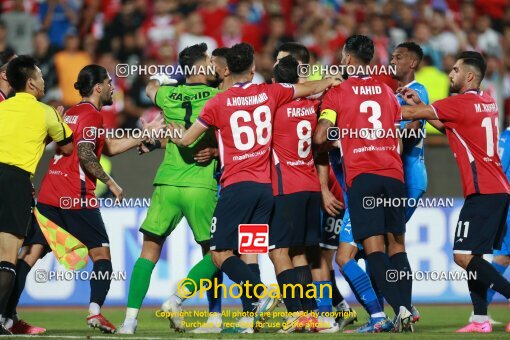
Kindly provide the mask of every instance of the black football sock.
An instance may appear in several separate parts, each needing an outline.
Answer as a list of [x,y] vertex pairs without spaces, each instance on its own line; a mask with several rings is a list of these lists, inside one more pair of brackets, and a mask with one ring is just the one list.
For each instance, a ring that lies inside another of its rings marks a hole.
[[397,316],[399,313],[400,306],[405,306],[411,312],[411,306],[406,304],[400,293],[397,280],[387,280],[387,274],[388,270],[392,269],[388,256],[382,252],[375,252],[366,256],[366,258],[370,267],[371,273],[377,285],[382,292],[386,300],[392,307]]
[[5,261],[1,261],[0,264],[0,315],[5,318],[6,314],[6,309],[13,287],[15,282],[16,272],[16,267],[13,263]]
[[510,299],[510,282],[503,277],[489,262],[485,261],[482,257],[474,256],[468,265],[466,269],[469,275],[476,275],[476,280],[481,282],[485,287],[490,288],[504,296],[508,299]]
[[404,272],[408,274],[397,282],[401,295],[404,300],[405,306],[411,305],[412,289],[412,274],[410,266],[406,252],[397,253],[390,257],[390,261],[392,265],[393,269],[397,270],[397,272],[402,273]]
[[299,289],[291,288],[297,284],[297,274],[295,269],[288,269],[278,274],[276,278],[280,288],[280,293],[282,298],[289,313],[300,311],[303,311],[303,308],[301,304],[299,293]]
[[301,304],[304,311],[309,313],[317,309],[317,304],[314,296],[310,298],[306,297],[314,295],[306,292],[310,289],[314,289],[312,276],[310,268],[307,264],[306,266],[299,266],[294,268],[296,273],[297,283],[303,287],[303,296],[300,297]]
[[260,270],[259,265],[258,263],[252,263],[248,264],[248,266],[253,273],[257,276],[259,282],[261,282]]
[[113,270],[111,261],[106,259],[101,259],[94,262],[93,269],[93,276],[90,281],[91,294],[90,295],[90,302],[95,303],[101,306],[103,305],[107,295],[110,288],[112,274]]
[[332,287],[332,305],[334,306],[338,306],[344,299],[337,286],[335,276],[335,272],[336,271],[332,270],[330,272],[330,280]]
[[260,280],[258,279],[256,274],[251,271],[249,266],[237,256],[231,256],[224,261],[221,267],[221,271],[222,271],[234,282],[242,286],[246,283],[250,284],[249,289],[250,287],[250,292],[242,292],[241,299],[243,303],[243,312],[249,312],[255,309],[254,305],[258,300],[255,296],[254,292],[254,288],[257,284],[261,284]]
[[479,281],[474,279],[468,279],[468,284],[470,295],[472,302],[474,310],[474,315],[487,315],[488,304],[487,300],[487,296],[488,288]]
[[16,276],[14,286],[6,308],[5,315],[6,317],[11,318],[15,316],[16,312],[16,308],[18,304],[20,297],[24,289],[27,277],[31,269],[31,268],[24,260],[20,259],[17,263],[16,268]]

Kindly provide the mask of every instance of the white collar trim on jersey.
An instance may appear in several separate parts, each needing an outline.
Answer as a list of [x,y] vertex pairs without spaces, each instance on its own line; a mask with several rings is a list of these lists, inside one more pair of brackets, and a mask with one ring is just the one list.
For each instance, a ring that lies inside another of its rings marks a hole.
[[237,83],[232,86],[234,87],[240,87],[244,89],[246,89],[253,84],[251,81],[250,82],[242,83]]
[[348,77],[353,78],[368,79],[372,78],[373,77],[366,75],[353,75]]
[[469,90],[465,92],[464,93],[464,94],[468,94],[469,93],[477,95],[483,95],[484,92],[481,89],[480,91],[474,90]]
[[418,82],[415,80],[414,80],[409,83],[403,86],[405,87],[409,87],[413,84]]

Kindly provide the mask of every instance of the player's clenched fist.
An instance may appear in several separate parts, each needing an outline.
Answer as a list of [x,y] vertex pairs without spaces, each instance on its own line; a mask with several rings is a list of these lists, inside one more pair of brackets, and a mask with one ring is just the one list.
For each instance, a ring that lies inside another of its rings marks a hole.
[[412,105],[418,104],[421,103],[421,99],[416,91],[408,87],[399,87],[397,90],[397,94],[401,96],[406,102],[407,104]]

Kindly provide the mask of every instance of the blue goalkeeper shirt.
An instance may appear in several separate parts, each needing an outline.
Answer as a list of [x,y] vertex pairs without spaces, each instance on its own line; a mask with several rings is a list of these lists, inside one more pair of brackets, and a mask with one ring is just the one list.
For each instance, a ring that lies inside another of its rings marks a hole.
[[[403,139],[403,148],[402,157],[405,181],[406,188],[416,189],[426,191],[427,185],[427,176],[424,158],[424,142],[423,138],[413,138],[411,139]],[[414,81],[405,86],[416,91],[423,103],[427,105],[429,104],[428,94],[426,88],[420,83]],[[420,120],[420,129],[424,132],[426,122],[425,120]],[[406,104],[402,97],[398,96],[396,97],[401,106]],[[401,129],[404,129],[406,124],[411,121],[401,121],[400,125]]]
[[509,127],[505,130],[504,130],[500,137],[498,145],[498,152],[500,157],[503,170],[509,181],[510,181],[510,127]]

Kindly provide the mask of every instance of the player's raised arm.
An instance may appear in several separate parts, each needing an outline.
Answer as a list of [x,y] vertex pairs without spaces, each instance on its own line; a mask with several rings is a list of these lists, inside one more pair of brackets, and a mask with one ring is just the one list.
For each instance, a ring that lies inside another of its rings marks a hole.
[[190,145],[196,141],[202,134],[206,132],[208,128],[198,121],[197,121],[186,131],[183,126],[174,122],[170,122],[167,127],[170,131],[170,140],[177,145],[181,147],[186,147]]
[[158,74],[150,77],[150,80],[146,88],[146,95],[151,99],[152,103],[157,105],[156,100],[156,96],[157,92],[161,85],[166,85],[175,84],[178,82],[174,79],[172,79],[168,76],[164,74]]
[[401,110],[402,114],[402,118],[405,120],[414,120],[421,119],[432,120],[436,120],[437,118],[436,114],[431,106],[423,104],[419,96],[416,91],[407,87],[397,89],[397,93],[410,105],[402,106]]
[[[130,137],[124,138],[114,139],[106,138],[104,146],[103,153],[108,156],[113,156],[124,152],[130,149],[134,148],[138,146],[144,141],[145,137],[143,135],[139,138]],[[156,131],[161,129],[165,127],[164,123],[164,119],[161,115],[149,123],[147,123],[141,118],[143,130],[148,131]]]
[[405,120],[415,120],[420,119],[433,120],[437,120],[437,117],[433,109],[430,105],[426,105],[422,103],[412,106],[411,105],[407,106],[403,106],[401,110],[402,114],[402,118]]
[[326,78],[326,79],[304,82],[306,83],[296,84],[294,86],[295,90],[293,98],[305,97],[323,92],[329,88],[339,85],[341,82],[341,80],[334,78]]
[[437,119],[432,119],[434,120],[427,120],[427,122],[439,131],[444,134],[446,133],[446,130],[444,125],[441,121]]
[[55,141],[58,146],[61,153],[65,155],[70,155],[73,151],[73,140],[72,131],[66,123],[62,121],[61,112],[60,113],[52,107],[44,104],[40,104],[45,112],[45,121],[47,129],[48,136],[47,140],[51,140]]

